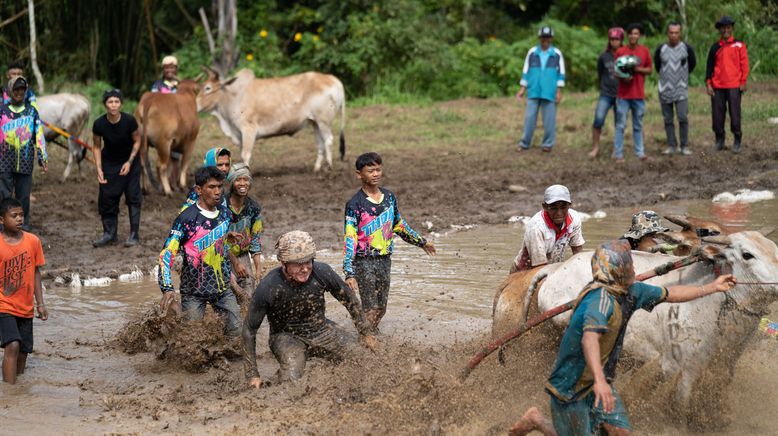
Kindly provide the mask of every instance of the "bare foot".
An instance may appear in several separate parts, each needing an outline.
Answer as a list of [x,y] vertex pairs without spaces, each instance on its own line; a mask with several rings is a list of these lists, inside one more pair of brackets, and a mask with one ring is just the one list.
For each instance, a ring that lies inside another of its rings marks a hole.
[[588,154],[589,157],[591,158],[595,158],[598,154],[599,150],[598,147],[594,147]]
[[523,436],[539,428],[539,426],[543,423],[544,419],[542,415],[536,407],[530,407],[525,413],[520,420],[515,423],[509,430],[509,436]]

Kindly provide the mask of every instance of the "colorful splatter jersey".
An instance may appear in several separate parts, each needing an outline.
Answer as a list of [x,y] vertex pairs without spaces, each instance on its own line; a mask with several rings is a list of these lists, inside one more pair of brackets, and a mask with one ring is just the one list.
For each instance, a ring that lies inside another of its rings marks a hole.
[[240,234],[242,237],[237,244],[230,245],[230,249],[237,258],[247,253],[253,254],[261,252],[261,248],[260,237],[263,230],[263,226],[261,212],[261,207],[257,202],[247,197],[243,207],[240,211],[236,211],[230,204],[231,219],[230,231]]
[[196,203],[182,212],[174,222],[159,259],[159,269],[158,282],[162,292],[174,291],[171,273],[175,257],[180,250],[183,255],[183,264],[181,272],[181,293],[187,295],[206,296],[230,290],[230,264],[227,258],[226,240],[231,218],[219,208],[215,218],[207,218]]
[[34,160],[37,152],[38,161],[41,166],[48,160],[43,130],[37,109],[28,104],[23,107],[8,105],[0,107],[0,172],[12,172],[24,174],[31,174],[34,166]]
[[176,93],[177,89],[178,82],[173,82],[165,80],[156,80],[151,86],[151,92],[155,93],[159,93],[166,94]]
[[347,278],[355,277],[354,260],[355,256],[382,256],[391,255],[393,250],[393,238],[395,233],[408,243],[421,247],[427,243],[416,231],[411,228],[399,212],[395,195],[387,189],[380,188],[383,195],[382,201],[374,203],[361,188],[346,205],[345,212],[345,228],[344,273]]

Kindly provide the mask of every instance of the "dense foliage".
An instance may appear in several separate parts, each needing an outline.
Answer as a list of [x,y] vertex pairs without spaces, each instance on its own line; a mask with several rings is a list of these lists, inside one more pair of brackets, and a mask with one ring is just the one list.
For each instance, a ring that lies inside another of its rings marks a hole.
[[[671,20],[683,21],[680,6],[685,5],[686,39],[696,47],[702,63],[691,80],[701,84],[708,48],[718,38],[712,23],[724,13],[737,19],[736,36],[747,42],[755,75],[778,76],[778,8],[772,0],[734,0],[724,3],[701,0],[618,0],[611,2],[592,2],[585,0],[561,0],[553,2],[522,0],[351,0],[257,1],[243,0],[238,2],[239,43],[241,54],[238,68],[250,68],[259,76],[282,75],[314,69],[335,74],[344,82],[350,97],[364,96],[382,100],[419,99],[445,99],[467,96],[486,97],[513,93],[517,89],[524,57],[529,47],[537,43],[536,32],[541,23],[551,25],[556,31],[555,45],[565,53],[569,88],[586,89],[595,86],[595,61],[605,44],[605,31],[610,25],[642,21],[648,30],[645,42],[651,49],[664,40],[664,26]],[[37,5],[40,66],[48,82],[59,88],[58,83],[100,81],[117,85],[136,98],[159,73],[158,60],[172,51],[179,57],[183,76],[195,77],[201,65],[209,63],[208,47],[197,10],[201,7],[212,17],[213,8],[209,0],[118,0],[110,2],[95,0],[48,0]],[[25,16],[0,29],[0,59],[29,58],[27,20]],[[4,2],[0,7],[0,21],[24,8],[26,2]]]

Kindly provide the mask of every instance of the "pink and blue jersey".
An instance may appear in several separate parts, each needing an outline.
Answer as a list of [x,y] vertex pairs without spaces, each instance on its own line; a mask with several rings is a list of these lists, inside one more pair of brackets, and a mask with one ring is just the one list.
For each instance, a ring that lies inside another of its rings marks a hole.
[[11,105],[0,106],[0,172],[11,172],[23,174],[32,174],[36,156],[41,167],[48,161],[46,143],[38,111],[32,104],[26,104],[20,107]]
[[354,263],[355,257],[382,256],[392,255],[394,234],[399,235],[402,239],[411,244],[422,247],[426,244],[425,239],[412,229],[401,215],[398,208],[395,195],[388,190],[380,188],[384,198],[379,202],[373,202],[361,188],[346,205],[345,212],[345,226],[344,273],[347,278],[355,276]]

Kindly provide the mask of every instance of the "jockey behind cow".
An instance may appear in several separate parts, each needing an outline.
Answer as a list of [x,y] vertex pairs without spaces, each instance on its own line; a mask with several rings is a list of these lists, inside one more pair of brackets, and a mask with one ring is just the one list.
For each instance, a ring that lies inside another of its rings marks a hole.
[[[163,57],[161,64],[163,72],[163,76],[161,80],[157,80],[151,84],[150,92],[163,94],[176,93],[179,85],[178,72],[178,61],[175,56],[170,55]],[[177,180],[180,176],[180,166],[182,155],[180,152],[171,151],[170,156],[172,169],[171,174],[172,180]]]
[[535,214],[526,225],[523,245],[512,266],[511,272],[526,270],[550,263],[556,263],[564,260],[565,250],[569,244],[573,254],[579,253],[583,249],[584,241],[582,233],[582,222],[577,212],[569,207],[573,204],[569,191],[564,185],[552,185],[546,189],[544,195],[543,210]]
[[631,428],[624,405],[612,385],[628,322],[633,313],[639,309],[649,311],[662,302],[680,303],[690,301],[718,292],[730,291],[737,284],[733,275],[723,275],[711,282],[700,286],[678,285],[667,288],[635,281],[635,275],[629,242],[622,240],[604,244],[597,249],[591,259],[593,280],[579,294],[568,326],[561,341],[559,354],[545,389],[550,394],[552,421],[547,420],[534,406],[510,429],[510,435],[524,435],[536,429],[545,435],[596,434],[603,430],[609,434],[631,434]]
[[655,239],[658,233],[668,232],[670,229],[662,225],[660,216],[653,211],[647,210],[636,213],[633,215],[630,229],[624,234],[622,238],[627,240],[630,244],[632,250],[648,252],[655,252],[659,251],[666,252],[672,252],[676,245],[661,243]]

